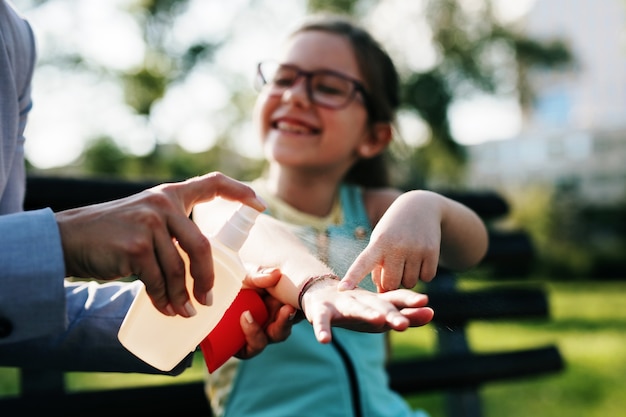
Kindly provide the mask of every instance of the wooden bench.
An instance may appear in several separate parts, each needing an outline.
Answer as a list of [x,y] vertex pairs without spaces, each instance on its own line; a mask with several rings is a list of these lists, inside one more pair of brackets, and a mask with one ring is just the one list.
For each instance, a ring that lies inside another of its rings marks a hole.
[[[478,417],[482,415],[480,389],[484,384],[545,374],[562,370],[565,364],[556,346],[551,345],[513,351],[482,353],[473,352],[467,336],[467,324],[475,320],[496,320],[549,319],[549,308],[547,296],[541,288],[516,288],[463,291],[457,288],[455,274],[441,269],[437,277],[425,289],[436,312],[434,324],[438,330],[437,354],[432,357],[416,357],[390,363],[388,367],[391,387],[402,394],[416,394],[437,391],[446,393],[447,415],[451,417]],[[180,384],[84,392],[66,392],[62,373],[38,369],[21,369],[21,391],[19,396],[0,398],[0,411],[6,416],[40,413],[49,416],[166,416],[178,415],[207,416],[211,414],[206,399],[202,381]],[[52,207],[55,211],[126,196],[152,186],[155,182],[134,182],[115,180],[29,177],[25,209]],[[533,247],[527,235],[521,232],[506,232],[493,229],[490,233],[490,247],[483,264],[503,273],[510,269],[526,272],[533,256]],[[444,193],[474,209],[488,222],[506,215],[509,209],[505,201],[497,194],[487,192],[483,193]]]

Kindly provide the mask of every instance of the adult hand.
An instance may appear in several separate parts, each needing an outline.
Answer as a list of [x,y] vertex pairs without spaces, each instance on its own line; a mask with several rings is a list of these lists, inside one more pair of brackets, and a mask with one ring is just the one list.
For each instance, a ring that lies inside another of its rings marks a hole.
[[193,294],[197,301],[208,306],[212,303],[211,290],[213,286],[214,274],[210,243],[189,217],[192,207],[199,202],[207,201],[219,196],[229,200],[239,201],[261,211],[265,208],[251,188],[220,173],[215,172],[181,182],[163,184],[126,198],[56,213],[63,249],[67,276],[110,280],[134,275],[143,281],[155,307],[164,314],[171,315],[179,314],[188,317],[194,314],[185,285],[185,265],[177,246],[188,255],[191,275],[194,279]]
[[267,293],[266,289],[276,285],[281,276],[280,270],[275,268],[264,269],[255,274],[249,274],[244,281],[244,287],[256,289],[261,295],[265,303],[268,313],[269,318],[265,326],[261,326],[259,323],[255,322],[252,316],[249,312],[244,312],[240,318],[240,323],[246,339],[246,344],[235,356],[241,359],[247,359],[257,355],[270,343],[276,343],[284,341],[290,335],[294,320],[297,310],[292,306],[281,302]]
[[341,327],[362,332],[377,333],[391,330],[402,331],[410,327],[417,327],[429,323],[435,314],[431,308],[427,307],[428,297],[424,294],[405,289],[400,289],[382,293],[375,293],[359,288],[347,291],[339,291],[337,280],[323,280],[310,287],[304,294],[302,298],[302,304],[307,320],[312,323],[317,340],[322,343],[327,343],[331,341],[331,326]]

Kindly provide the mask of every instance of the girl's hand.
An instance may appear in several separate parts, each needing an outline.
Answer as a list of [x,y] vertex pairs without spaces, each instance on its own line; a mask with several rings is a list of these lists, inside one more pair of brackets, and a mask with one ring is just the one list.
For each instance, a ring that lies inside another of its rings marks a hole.
[[372,273],[372,278],[380,292],[392,290],[400,287],[413,288],[419,279],[428,283],[434,278],[438,265],[458,271],[472,267],[479,263],[486,253],[488,246],[488,236],[486,226],[476,213],[462,204],[434,192],[419,190],[414,190],[400,195],[390,204],[374,228],[369,244],[357,258],[345,275],[340,285],[341,290],[354,288],[367,274]]
[[376,293],[358,288],[348,291],[338,291],[338,280],[328,279],[317,282],[307,290],[302,297],[302,307],[307,319],[313,326],[317,340],[322,343],[327,343],[331,341],[331,326],[335,326],[368,333],[378,333],[390,330],[404,331],[409,327],[417,327],[427,324],[432,320],[434,313],[432,309],[427,306],[428,300],[427,296],[410,290],[402,289],[381,293]]
[[374,228],[368,245],[356,259],[345,275],[340,286],[341,290],[355,288],[364,277],[371,272],[373,281],[380,292],[389,291],[402,287],[413,288],[419,279],[428,283],[436,274],[440,254],[442,235],[442,197],[434,193],[422,191],[404,193],[396,199],[386,211]]

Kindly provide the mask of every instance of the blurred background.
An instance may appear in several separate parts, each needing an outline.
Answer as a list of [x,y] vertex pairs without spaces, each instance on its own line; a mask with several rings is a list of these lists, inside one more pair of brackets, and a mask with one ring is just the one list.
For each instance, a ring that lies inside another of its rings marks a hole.
[[[181,179],[216,169],[241,180],[254,178],[263,167],[260,148],[250,127],[255,63],[271,56],[287,33],[306,15],[318,11],[335,11],[354,15],[381,41],[396,63],[402,78],[402,108],[398,120],[398,138],[393,148],[395,182],[399,187],[456,190],[494,190],[506,197],[512,210],[501,226],[528,230],[538,253],[530,270],[505,279],[542,282],[551,292],[554,323],[536,326],[540,336],[558,343],[569,365],[560,375],[488,391],[488,415],[579,416],[619,416],[626,407],[626,402],[618,390],[626,384],[626,156],[626,2],[620,0],[234,0],[12,0],[33,25],[40,55],[34,81],[34,106],[27,129],[26,152],[30,174],[160,180]],[[485,273],[479,279],[500,279]]]

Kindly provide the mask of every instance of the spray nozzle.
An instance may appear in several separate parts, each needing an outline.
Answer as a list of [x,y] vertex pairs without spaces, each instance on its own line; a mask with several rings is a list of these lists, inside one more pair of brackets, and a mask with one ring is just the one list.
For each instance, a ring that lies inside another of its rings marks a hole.
[[232,250],[237,251],[239,250],[245,241],[250,230],[260,212],[242,203],[238,208],[219,230],[214,236],[223,244]]

